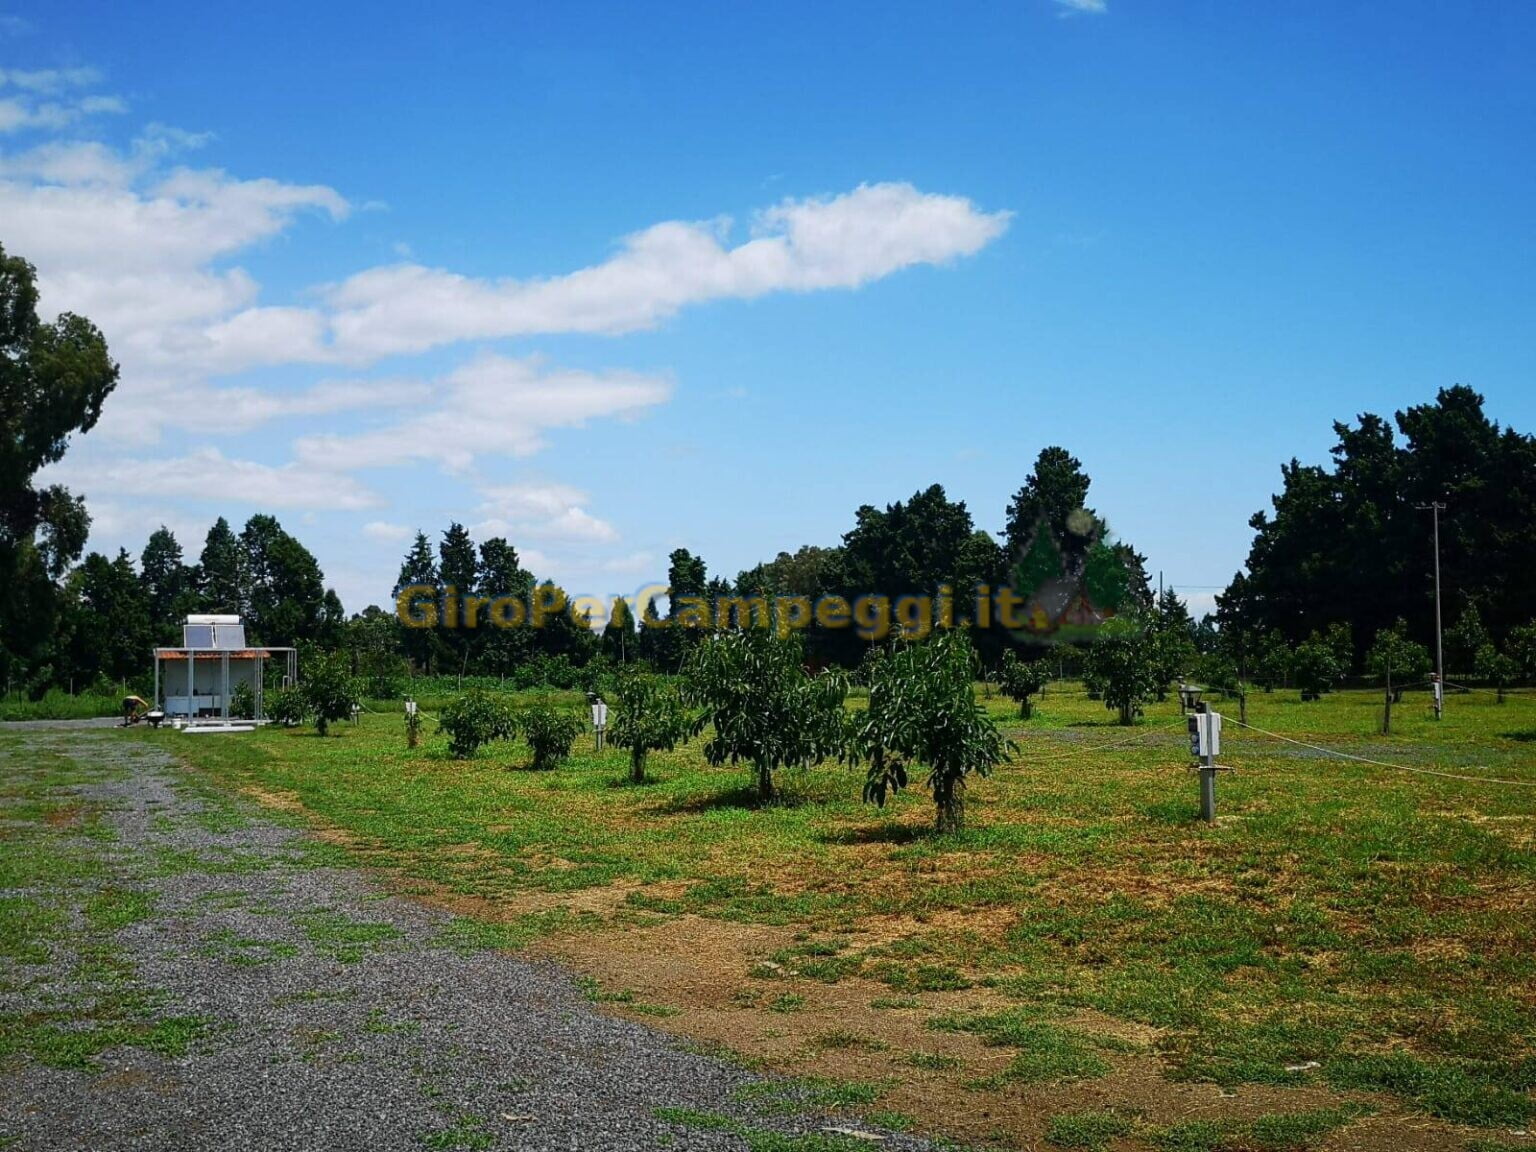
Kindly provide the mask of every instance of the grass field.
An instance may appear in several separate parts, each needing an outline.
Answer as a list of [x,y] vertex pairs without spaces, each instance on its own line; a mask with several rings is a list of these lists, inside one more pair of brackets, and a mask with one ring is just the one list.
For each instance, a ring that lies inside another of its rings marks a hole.
[[1473,1138],[1524,1148],[1536,1107],[1536,797],[1536,775],[1536,697],[1455,696],[1438,724],[1420,694],[1395,710],[1393,737],[1378,736],[1380,697],[1345,692],[1305,705],[1288,692],[1250,698],[1251,724],[1371,759],[1478,778],[1448,779],[1341,760],[1227,725],[1216,824],[1200,824],[1182,722],[1174,702],[1150,706],[1143,724],[1127,730],[1074,686],[1053,686],[1027,723],[1001,698],[988,702],[1020,743],[1014,763],[969,790],[967,832],[933,837],[931,803],[918,791],[882,811],[859,803],[860,773],[833,765],[787,775],[784,803],[757,809],[745,770],[709,769],[697,743],[651,758],[652,784],[628,786],[623,752],[593,753],[590,735],[561,770],[535,774],[521,744],[498,745],[467,764],[450,760],[440,734],[407,752],[398,715],[370,715],[325,740],[299,729],[193,740],[165,731],[126,737],[162,741],[213,776],[314,821],[365,859],[472,917],[473,931],[511,946],[548,945],[594,972],[593,996],[773,1067],[869,1085],[868,1108],[905,1109],[920,1126],[980,1143],[1098,1147],[1116,1140],[1164,1148],[1301,1148],[1328,1138],[1377,1114],[1381,1146],[1458,1147]]

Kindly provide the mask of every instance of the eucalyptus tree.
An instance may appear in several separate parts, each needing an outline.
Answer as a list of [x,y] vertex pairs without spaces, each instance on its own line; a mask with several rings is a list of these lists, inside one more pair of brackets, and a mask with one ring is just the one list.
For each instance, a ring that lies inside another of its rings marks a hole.
[[973,680],[978,667],[975,652],[966,633],[957,630],[940,632],[919,643],[901,643],[881,655],[871,667],[869,707],[850,718],[850,735],[845,755],[867,762],[864,800],[883,806],[889,795],[908,786],[910,766],[924,766],[928,771],[927,785],[935,802],[937,831],[948,832],[963,828],[965,788],[970,775],[988,776],[993,768],[1006,760],[1011,745],[975,698]]
[[615,746],[630,750],[631,782],[639,784],[646,782],[646,763],[649,752],[672,749],[698,731],[698,724],[674,682],[649,674],[628,674],[620,677],[612,697],[613,717],[608,727],[607,740]]
[[751,765],[760,801],[769,802],[775,795],[774,771],[809,766],[839,755],[844,745],[843,705],[848,687],[844,675],[829,670],[813,676],[805,669],[802,642],[798,635],[781,636],[767,629],[747,629],[709,636],[691,652],[684,666],[684,700],[702,709],[714,732],[704,746],[705,759],[713,765],[745,763]]

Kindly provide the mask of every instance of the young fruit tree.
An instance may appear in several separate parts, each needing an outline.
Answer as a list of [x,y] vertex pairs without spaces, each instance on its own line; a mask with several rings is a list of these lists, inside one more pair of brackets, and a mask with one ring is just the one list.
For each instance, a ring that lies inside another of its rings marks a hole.
[[1490,641],[1482,645],[1476,653],[1474,667],[1478,678],[1496,689],[1498,704],[1505,704],[1507,686],[1518,674],[1519,669],[1514,659],[1502,652]]
[[998,674],[999,688],[1004,695],[1019,704],[1021,718],[1027,719],[1031,717],[1033,708],[1031,697],[1041,693],[1049,679],[1049,670],[1044,660],[1024,661],[1019,659],[1012,650],[1004,651]]
[[1331,690],[1334,684],[1343,674],[1343,667],[1334,645],[1314,631],[1308,639],[1296,648],[1292,658],[1291,671],[1303,701],[1315,701]]
[[270,721],[283,727],[293,727],[303,723],[306,716],[306,705],[303,694],[298,687],[282,687],[272,689],[265,693],[264,704],[267,717]]
[[966,633],[948,630],[920,643],[904,644],[885,654],[872,668],[868,709],[849,717],[850,735],[845,756],[868,763],[863,799],[883,807],[888,796],[908,786],[908,765],[924,765],[929,771],[927,783],[935,801],[937,830],[942,833],[959,830],[964,825],[964,792],[969,774],[988,776],[993,767],[1005,761],[1012,746],[975,698],[973,682],[977,661]]
[[438,719],[439,729],[449,734],[449,751],[455,759],[466,760],[472,758],[480,746],[499,739],[509,739],[516,730],[515,721],[504,699],[490,694],[480,689],[471,689],[451,699],[441,710]]
[[1106,708],[1117,711],[1120,725],[1131,725],[1140,713],[1142,704],[1156,695],[1159,689],[1160,654],[1157,635],[1140,620],[1130,616],[1118,616],[1110,619],[1100,626],[1097,635],[1087,651],[1085,680],[1097,684]]
[[306,662],[300,687],[306,710],[313,717],[319,735],[326,736],[331,723],[350,718],[360,701],[358,686],[345,658],[340,654],[315,652],[310,654]]
[[1405,686],[1424,679],[1428,674],[1432,665],[1428,651],[1424,646],[1408,638],[1406,621],[1400,618],[1392,628],[1380,630],[1366,656],[1366,666],[1371,675],[1382,680],[1384,688],[1384,733],[1390,735],[1392,710],[1393,705],[1401,702]]
[[760,802],[770,802],[775,796],[774,772],[780,769],[809,766],[840,754],[844,734],[843,709],[847,683],[840,673],[809,674],[803,664],[803,645],[798,635],[780,636],[766,629],[753,628],[709,637],[690,652],[684,668],[684,699],[702,710],[715,731],[704,747],[705,759],[712,765],[747,763],[752,766]]
[[517,726],[528,743],[533,755],[532,768],[540,771],[552,769],[568,758],[575,741],[584,726],[578,714],[545,704],[536,704],[523,710],[517,720]]
[[607,740],[615,746],[630,750],[630,781],[639,784],[646,782],[646,760],[650,752],[672,749],[695,733],[698,726],[676,686],[671,682],[650,674],[630,674],[620,678],[613,694],[613,714],[607,730]]

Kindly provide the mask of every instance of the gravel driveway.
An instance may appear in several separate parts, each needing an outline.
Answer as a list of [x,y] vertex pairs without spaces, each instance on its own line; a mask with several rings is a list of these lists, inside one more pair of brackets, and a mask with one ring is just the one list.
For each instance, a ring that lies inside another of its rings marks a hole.
[[771,1083],[638,1024],[599,1014],[564,969],[485,948],[447,914],[381,892],[326,845],[198,781],[155,746],[120,732],[37,729],[0,735],[0,907],[12,910],[0,936],[0,1149],[72,1149],[562,1149],[714,1148],[782,1152],[875,1147],[916,1150],[929,1144],[816,1110],[804,1087]]

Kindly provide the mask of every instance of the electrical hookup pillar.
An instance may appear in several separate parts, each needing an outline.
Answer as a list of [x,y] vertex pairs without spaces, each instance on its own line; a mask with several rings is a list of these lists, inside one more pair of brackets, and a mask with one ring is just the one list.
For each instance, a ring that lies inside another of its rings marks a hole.
[[1191,754],[1197,760],[1200,777],[1200,814],[1203,821],[1212,823],[1215,819],[1215,789],[1216,769],[1215,758],[1220,749],[1221,715],[1209,710],[1209,705],[1203,702],[1196,705],[1195,712],[1187,718]]
[[608,708],[605,701],[594,693],[589,695],[593,728],[595,739],[595,750],[600,752],[604,749]]
[[1431,676],[1432,686],[1434,715],[1436,720],[1440,720],[1443,716],[1444,698],[1444,682],[1437,673]]

